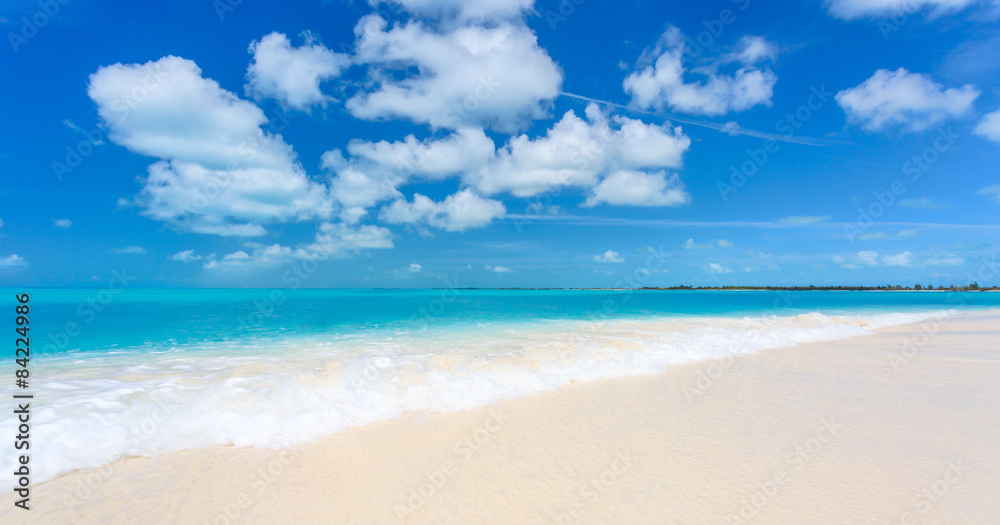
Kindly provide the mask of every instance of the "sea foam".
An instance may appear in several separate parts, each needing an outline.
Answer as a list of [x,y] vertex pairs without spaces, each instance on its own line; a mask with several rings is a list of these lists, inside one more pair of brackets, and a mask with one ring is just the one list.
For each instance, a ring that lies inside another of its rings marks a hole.
[[[372,332],[351,337],[258,339],[199,347],[117,350],[112,352],[57,355],[33,360],[32,447],[33,482],[39,483],[76,469],[100,467],[127,456],[153,456],[187,449],[229,444],[242,447],[285,448],[358,426],[395,418],[409,411],[447,412],[489,405],[495,402],[553,390],[569,383],[661,372],[671,365],[718,358],[804,342],[839,339],[866,333],[876,328],[916,322],[948,314],[948,311],[830,316],[817,313],[790,316],[728,317],[684,317],[494,324],[471,328],[406,332]],[[14,465],[12,455],[0,456],[0,470],[10,472]],[[16,420],[8,415],[0,428],[16,429]]]

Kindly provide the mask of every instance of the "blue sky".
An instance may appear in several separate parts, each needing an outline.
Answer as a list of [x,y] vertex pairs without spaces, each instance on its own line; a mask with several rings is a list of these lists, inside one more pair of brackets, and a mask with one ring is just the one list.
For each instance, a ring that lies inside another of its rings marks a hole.
[[169,6],[52,0],[3,2],[1,173],[0,286],[101,286],[118,270],[143,287],[281,286],[346,287],[705,285],[710,284],[996,284],[1000,213],[1000,65],[999,3],[977,0],[777,2],[746,0],[696,3],[498,0],[471,3],[443,0],[297,2],[289,6],[246,0],[184,2]]

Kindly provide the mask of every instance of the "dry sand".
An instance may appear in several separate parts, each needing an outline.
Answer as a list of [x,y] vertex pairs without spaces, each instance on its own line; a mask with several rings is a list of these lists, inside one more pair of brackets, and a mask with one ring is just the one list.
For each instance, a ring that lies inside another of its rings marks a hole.
[[447,414],[415,414],[400,420],[359,428],[284,452],[221,447],[152,458],[129,458],[100,470],[74,472],[33,488],[31,512],[15,509],[11,494],[0,497],[0,523],[629,523],[688,524],[756,523],[919,524],[1000,523],[1000,312],[995,310],[889,329],[848,340],[796,346],[723,360],[676,366],[664,374],[581,384],[483,409]]

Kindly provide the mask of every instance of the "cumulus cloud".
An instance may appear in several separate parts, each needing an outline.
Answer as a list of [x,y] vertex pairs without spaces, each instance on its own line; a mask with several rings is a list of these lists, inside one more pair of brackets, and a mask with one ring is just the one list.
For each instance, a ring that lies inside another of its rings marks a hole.
[[[406,176],[413,175],[430,180],[439,180],[458,174],[474,170],[491,161],[495,153],[495,144],[484,132],[482,128],[461,128],[443,138],[419,141],[411,134],[401,141],[391,142],[385,141],[373,142],[354,140],[349,143],[347,150],[355,161],[363,159],[378,169],[387,170]],[[326,157],[329,167],[336,167],[331,157]]]
[[505,214],[507,208],[499,201],[480,197],[467,188],[445,198],[442,202],[436,202],[422,194],[415,194],[412,202],[397,200],[382,209],[379,217],[382,221],[392,224],[426,224],[448,231],[463,231],[484,226]]
[[605,263],[619,263],[624,262],[624,257],[623,259],[617,251],[608,250],[602,254],[593,256],[593,260],[596,262]]
[[963,9],[979,0],[825,0],[825,4],[830,14],[837,18],[851,20],[866,17],[883,17],[892,16],[904,13],[911,14],[923,9],[930,9],[933,16]]
[[0,258],[0,271],[13,270],[25,267],[29,265],[25,259],[16,254],[12,254],[5,257]]
[[170,260],[177,261],[185,263],[201,260],[204,258],[200,255],[196,255],[193,250],[185,250],[170,256]]
[[970,84],[957,88],[947,88],[933,81],[929,75],[908,72],[904,67],[893,71],[879,69],[861,85],[838,92],[835,98],[852,122],[860,123],[867,131],[877,131],[893,126],[899,126],[905,130],[914,132],[923,130],[946,119],[960,116],[966,112],[980,93],[976,87]]
[[422,265],[421,265],[417,263],[411,263],[408,268],[408,271],[414,273],[418,273],[422,271]]
[[330,98],[322,93],[319,86],[322,82],[338,76],[351,63],[348,55],[333,52],[318,42],[310,32],[303,33],[305,44],[294,48],[285,34],[272,32],[258,41],[253,41],[249,47],[252,59],[246,73],[245,95],[256,100],[274,99],[286,107],[304,111],[315,105],[324,106]]
[[514,271],[513,270],[507,267],[501,266],[497,266],[493,267],[487,266],[487,269],[493,271],[497,273],[511,273]]
[[736,111],[743,111],[758,105],[770,106],[773,89],[778,77],[768,68],[762,69],[751,65],[776,54],[775,48],[760,37],[745,37],[734,53],[725,58],[739,61],[744,65],[730,76],[719,74],[711,67],[705,72],[705,80],[685,82],[686,69],[683,62],[686,47],[683,34],[678,28],[670,26],[654,47],[645,51],[638,64],[649,63],[628,75],[623,84],[624,91],[630,95],[632,105],[643,109],[654,108],[660,110],[668,107],[681,112],[714,116]]
[[[673,205],[687,202],[688,197],[677,176],[668,177],[664,172],[645,173],[646,169],[681,167],[683,156],[691,142],[679,127],[658,126],[621,116],[607,117],[595,103],[585,109],[586,120],[570,110],[543,135],[531,138],[524,134],[513,137],[498,150],[482,128],[461,128],[445,136],[420,140],[411,135],[400,141],[353,141],[347,146],[348,158],[338,148],[323,154],[322,167],[336,174],[331,183],[331,194],[342,206],[341,217],[348,222],[368,213],[364,210],[386,200],[393,200],[392,213],[407,211],[398,188],[414,179],[436,181],[457,177],[481,196],[507,192],[519,197],[529,197],[557,188],[571,187],[591,190],[587,204]],[[429,210],[428,200],[421,200],[423,206]],[[618,188],[617,183],[632,185]]]
[[374,142],[353,139],[346,148],[351,157],[347,159],[339,148],[323,153],[321,167],[335,174],[331,182],[331,196],[342,205],[341,218],[347,222],[355,222],[367,214],[366,209],[388,200],[399,200],[403,198],[398,188],[414,179],[436,181],[459,175],[467,171],[477,169],[493,160],[495,152],[494,143],[485,134],[481,128],[461,128],[446,136],[419,141],[412,135],[395,142],[384,141]]
[[[551,102],[559,93],[563,77],[561,70],[537,42],[536,36],[524,23],[499,22],[488,25],[467,25],[448,30],[438,31],[416,20],[390,28],[386,20],[374,14],[363,17],[354,29],[357,36],[355,62],[368,65],[372,88],[363,90],[346,101],[346,107],[353,116],[368,120],[402,118],[440,128],[452,129],[465,126],[485,126],[508,132],[521,128],[529,121],[545,116]],[[415,70],[415,74],[399,75]]]
[[70,228],[72,225],[72,221],[68,219],[54,219],[53,223],[56,227],[65,228]]
[[980,121],[974,131],[975,134],[983,136],[992,141],[996,142],[1000,142],[1000,110],[999,110],[986,114]]
[[676,174],[668,177],[665,172],[661,171],[652,173],[628,170],[619,170],[609,175],[593,188],[590,195],[583,205],[589,207],[604,203],[615,205],[640,206],[674,206],[690,203],[690,197],[679,178]]
[[[570,110],[543,136],[532,139],[524,135],[514,137],[498,151],[494,160],[480,169],[466,174],[462,179],[486,194],[509,192],[518,197],[529,197],[558,187],[573,187],[588,188],[597,184],[601,175],[614,171],[679,167],[691,141],[678,126],[674,128],[644,124],[640,121],[619,116],[608,119],[594,103],[585,109],[586,121]],[[655,186],[662,175],[648,176],[646,182]],[[638,174],[632,178],[639,179],[645,174]]]
[[261,130],[267,119],[258,107],[221,88],[215,81],[201,76],[201,71],[194,62],[178,57],[169,56],[144,64],[118,64],[102,67],[89,78],[88,94],[95,103],[112,141],[142,155],[164,159],[150,166],[141,192],[125,205],[139,206],[145,215],[189,231],[222,235],[262,235],[265,231],[261,224],[328,217],[332,212],[332,205],[325,187],[309,179],[297,161],[291,147],[279,136]]

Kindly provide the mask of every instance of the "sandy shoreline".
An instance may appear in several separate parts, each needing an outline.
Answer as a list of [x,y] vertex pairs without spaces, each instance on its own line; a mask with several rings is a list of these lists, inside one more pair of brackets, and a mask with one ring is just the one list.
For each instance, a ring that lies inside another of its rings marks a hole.
[[1000,312],[996,310],[881,330],[871,335],[672,367],[664,374],[573,385],[556,391],[455,414],[421,414],[360,428],[285,451],[217,447],[152,458],[130,458],[96,471],[78,471],[33,487],[29,513],[13,507],[13,494],[0,495],[0,521],[7,523],[457,523],[836,523],[840,524],[989,523],[1000,514]]

